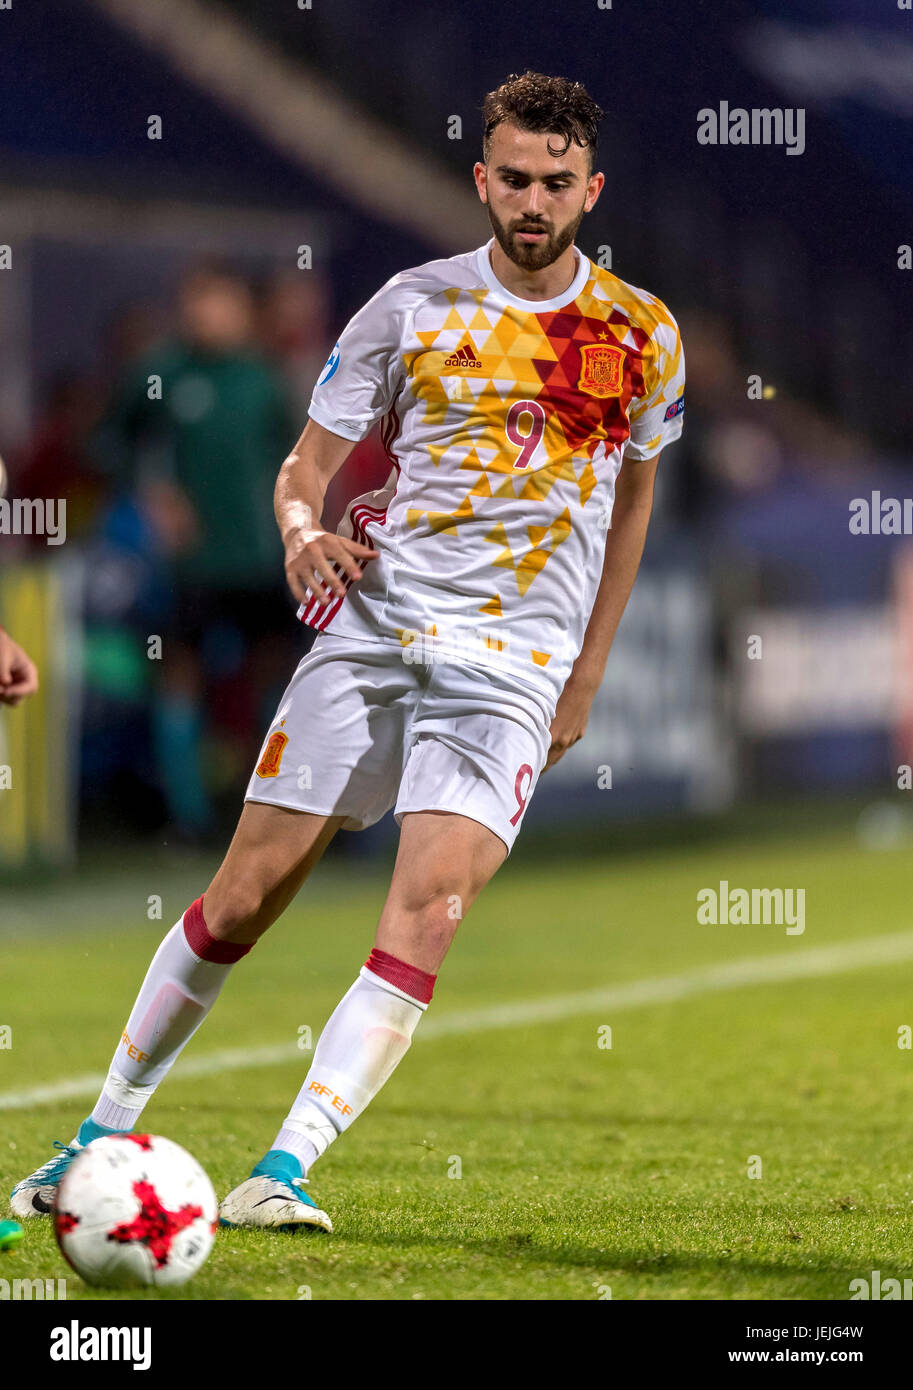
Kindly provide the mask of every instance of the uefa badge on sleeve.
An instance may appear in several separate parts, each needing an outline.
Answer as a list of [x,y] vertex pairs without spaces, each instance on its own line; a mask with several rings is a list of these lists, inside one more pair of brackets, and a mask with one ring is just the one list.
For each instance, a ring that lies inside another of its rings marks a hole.
[[326,383],[335,373],[338,367],[340,359],[340,349],[338,341],[332,351],[318,379],[317,385],[320,386]]

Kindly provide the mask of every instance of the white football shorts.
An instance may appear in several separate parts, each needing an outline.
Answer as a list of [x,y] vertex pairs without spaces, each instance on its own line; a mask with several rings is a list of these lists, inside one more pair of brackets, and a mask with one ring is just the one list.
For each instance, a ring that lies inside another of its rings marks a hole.
[[552,712],[545,696],[506,673],[466,662],[436,661],[409,663],[397,645],[321,633],[299,664],[283,696],[244,799],[317,814],[346,816],[343,828],[356,831],[376,823],[392,806],[398,824],[407,812],[440,810],[463,815],[487,826],[504,841],[509,853],[548,755]]

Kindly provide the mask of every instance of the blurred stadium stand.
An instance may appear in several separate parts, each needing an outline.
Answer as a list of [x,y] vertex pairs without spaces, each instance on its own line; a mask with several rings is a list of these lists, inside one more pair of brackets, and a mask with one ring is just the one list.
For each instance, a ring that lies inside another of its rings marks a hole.
[[[689,61],[683,64],[682,14],[649,0],[628,12],[529,0],[522,12],[474,0],[430,11],[401,0],[306,9],[254,0],[49,0],[4,12],[0,62],[1,242],[12,247],[12,269],[0,273],[0,445],[14,494],[67,498],[70,538],[58,552],[25,537],[0,537],[0,615],[13,630],[19,610],[42,629],[16,635],[44,651],[69,632],[52,695],[66,713],[73,787],[55,801],[38,771],[30,802],[57,808],[54,826],[30,833],[24,788],[0,794],[0,863],[72,854],[78,803],[84,830],[164,831],[170,818],[152,750],[152,685],[145,636],[159,631],[173,576],[134,497],[121,495],[99,460],[96,438],[119,381],[141,355],[174,332],[177,287],[188,266],[227,258],[254,286],[258,314],[251,349],[281,377],[302,421],[311,384],[344,320],[397,269],[485,241],[489,226],[469,186],[484,93],[515,69],[560,70],[583,81],[607,110],[599,158],[609,186],[581,232],[584,251],[609,247],[615,273],[662,296],[681,322],[689,371],[685,437],[666,457],[645,565],[591,720],[591,732],[543,784],[529,812],[533,825],[560,813],[604,819],[652,810],[697,811],[770,790],[892,788],[897,762],[911,760],[909,537],[851,537],[846,523],[850,498],[909,491],[913,418],[911,273],[897,269],[898,244],[910,239],[913,168],[897,151],[913,117],[913,33],[862,0],[746,0],[688,7]],[[732,106],[807,106],[807,148],[800,158],[775,148],[708,149],[696,143],[696,111],[727,99]],[[247,771],[237,756],[237,730],[213,718],[205,739],[206,776],[228,824]],[[383,481],[383,459],[369,439],[337,482],[327,512],[332,525],[347,496]],[[0,751],[26,730],[37,768],[48,768],[46,708],[0,721]],[[244,683],[244,636],[217,631],[210,646],[217,675]],[[823,621],[830,625],[828,687],[808,655]],[[745,640],[765,633],[764,663],[745,661]],[[289,623],[288,670],[308,639]],[[611,792],[594,780],[594,763],[611,767]],[[746,394],[752,373],[769,389],[761,401]],[[162,116],[163,139],[146,138],[150,115]],[[462,118],[462,139],[448,138],[450,117]],[[311,269],[299,269],[300,247],[310,247]],[[855,681],[855,698],[828,698]]]

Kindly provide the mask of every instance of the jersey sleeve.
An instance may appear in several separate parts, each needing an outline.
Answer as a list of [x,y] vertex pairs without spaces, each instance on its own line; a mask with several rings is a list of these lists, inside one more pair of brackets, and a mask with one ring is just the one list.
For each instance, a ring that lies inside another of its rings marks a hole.
[[381,288],[349,322],[335,346],[314,387],[308,413],[316,422],[333,433],[356,442],[364,438],[377,420],[389,410],[405,379],[402,345],[406,322],[413,307],[398,275]]
[[624,457],[642,460],[652,458],[681,435],[683,423],[685,373],[683,349],[677,323],[663,306],[663,313],[651,336],[651,348],[645,364],[645,394],[629,409],[630,437],[624,448]]

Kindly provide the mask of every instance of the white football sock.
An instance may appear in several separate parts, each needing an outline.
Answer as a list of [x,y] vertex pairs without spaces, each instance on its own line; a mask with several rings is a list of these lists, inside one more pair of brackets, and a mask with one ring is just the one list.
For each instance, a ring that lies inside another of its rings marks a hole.
[[[313,1062],[298,1096],[271,1147],[293,1153],[301,1162],[304,1173],[338,1135],[347,1129],[384,1085],[409,1047],[415,1029],[430,1000],[435,977],[375,950],[357,979],[332,1014],[318,1040]],[[400,988],[397,979],[409,989]]]
[[163,939],[151,963],[113,1059],[102,1093],[90,1117],[96,1123],[112,1129],[133,1129],[151,1095],[207,1015],[226,980],[233,964],[252,947],[219,941],[210,935],[203,919],[202,899],[197,900]]

